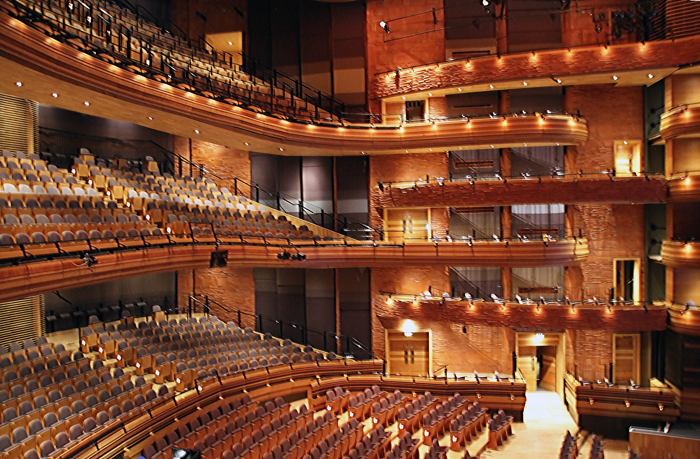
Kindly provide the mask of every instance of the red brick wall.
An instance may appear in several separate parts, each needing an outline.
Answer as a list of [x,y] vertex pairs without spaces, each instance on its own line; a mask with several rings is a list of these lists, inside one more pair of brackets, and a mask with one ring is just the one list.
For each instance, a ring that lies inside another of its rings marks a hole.
[[[590,255],[578,268],[570,269],[567,273],[567,290],[572,298],[580,298],[582,290],[585,297],[600,296],[606,298],[613,283],[613,258],[644,258],[644,210],[642,205],[578,205],[574,207],[573,230],[576,235],[580,228],[588,239]],[[643,93],[641,87],[579,86],[567,88],[565,103],[568,109],[577,107],[588,120],[589,139],[578,146],[568,147],[566,160],[567,172],[582,171],[598,172],[614,168],[613,145],[614,140],[632,140],[643,139]],[[644,283],[642,270],[640,282]],[[641,285],[642,297],[645,288]]]
[[[192,162],[199,165],[203,165],[206,169],[224,180],[214,179],[217,185],[228,187],[230,191],[234,193],[234,185],[233,178],[238,178],[250,183],[251,179],[251,165],[249,152],[194,139],[192,143]],[[175,136],[175,152],[185,158],[189,159],[189,138]],[[189,174],[189,166],[183,165],[183,175]],[[241,194],[248,195],[249,191],[246,186]],[[193,175],[197,175],[198,171],[193,169]]]
[[[399,67],[407,67],[420,64],[445,60],[445,42],[444,31],[438,31],[403,39],[385,42],[386,39],[393,39],[413,34],[419,31],[427,31],[440,26],[434,26],[432,14],[423,14],[389,23],[391,33],[387,34],[378,24],[382,21],[388,21],[394,19],[444,6],[442,0],[380,0],[368,2],[366,7],[367,21],[367,73],[369,81],[373,81],[375,73],[393,70]],[[380,113],[380,107],[377,101],[373,101],[370,107],[373,113]],[[443,10],[439,8],[436,12],[438,19],[438,24],[443,24]]]
[[[215,305],[210,303],[211,313],[224,321],[237,321],[236,309],[251,314],[255,314],[255,286],[252,268],[243,268],[228,267],[224,268],[195,269],[195,293],[208,295],[210,299],[224,306],[229,312]],[[188,304],[188,297],[193,291],[193,281],[192,270],[180,270],[178,278],[178,302],[181,308]],[[253,326],[253,319],[249,317],[243,317],[243,326]],[[197,305],[198,313],[202,305]],[[203,298],[198,298],[204,303]]]
[[[435,177],[449,177],[449,156],[444,152],[439,153],[374,156],[370,157],[369,183],[370,203],[370,225],[379,229],[383,225],[381,209],[379,205],[379,191],[377,185],[379,181],[387,182],[394,181],[415,181],[421,178],[425,180],[426,176]],[[449,230],[449,213],[447,209],[431,209],[431,224],[436,235],[444,235],[444,231]]]

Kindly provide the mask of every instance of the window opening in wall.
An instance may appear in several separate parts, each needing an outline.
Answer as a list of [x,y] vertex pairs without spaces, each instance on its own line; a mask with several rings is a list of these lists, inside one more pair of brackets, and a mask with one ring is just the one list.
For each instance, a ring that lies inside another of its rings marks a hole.
[[616,140],[614,144],[615,174],[618,175],[635,175],[638,173],[642,172],[642,162],[641,155],[642,149],[640,140]]
[[425,101],[421,100],[417,101],[406,101],[406,117],[408,122],[415,121],[423,121],[425,114]]
[[614,290],[614,299],[629,301],[640,301],[640,284],[639,280],[640,272],[640,263],[639,259],[614,259],[614,277],[615,281]]

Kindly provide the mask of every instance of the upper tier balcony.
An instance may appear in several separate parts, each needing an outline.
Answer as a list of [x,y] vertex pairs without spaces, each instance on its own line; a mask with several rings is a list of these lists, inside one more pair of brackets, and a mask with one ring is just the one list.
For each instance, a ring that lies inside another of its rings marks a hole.
[[[3,246],[0,254],[7,264],[0,266],[0,301],[7,301],[45,292],[99,283],[119,278],[180,269],[209,267],[212,250],[228,250],[228,265],[244,267],[288,267],[321,268],[429,266],[564,266],[577,264],[589,255],[586,238],[564,238],[547,241],[494,241],[430,242],[402,244],[364,242],[349,240],[321,241],[292,241],[260,238],[168,235],[142,238],[90,240],[64,243],[24,244],[20,246]],[[97,261],[88,268],[73,250],[74,244],[82,244],[86,253],[91,253]],[[302,251],[306,256],[304,261],[278,255],[283,254],[294,255]]]
[[609,173],[573,174],[539,177],[521,177],[485,180],[471,180],[449,181],[429,177],[427,181],[384,183],[374,189],[380,207],[453,207],[515,205],[556,203],[571,204],[641,204],[665,202],[667,194],[666,178],[659,175],[635,175],[615,176]]
[[523,88],[523,82],[527,82],[528,88],[548,86],[593,84],[648,85],[661,80],[682,66],[700,61],[700,34],[682,39],[613,45],[594,45],[479,57],[426,64],[376,74],[370,85],[370,98],[385,99],[402,96],[431,93],[437,96],[463,91],[467,92]]
[[672,108],[664,113],[661,117],[660,129],[662,138],[666,140],[677,138],[687,138],[700,137],[700,102],[693,104],[683,104]]
[[577,116],[564,115],[530,116],[502,115],[480,119],[413,123],[402,125],[342,124],[335,119],[327,121],[283,119],[258,108],[245,105],[216,93],[175,83],[135,58],[119,61],[107,59],[106,54],[89,52],[81,45],[66,40],[60,41],[34,25],[12,17],[9,12],[0,9],[0,92],[50,105],[91,115],[127,121],[181,136],[200,139],[234,148],[268,153],[299,156],[424,153],[437,149],[508,147],[526,143],[530,145],[575,145],[587,139],[588,133],[586,120]]
[[700,258],[697,253],[700,253],[700,244],[690,241],[664,240],[662,246],[660,262],[667,266],[682,268],[689,268],[700,269]]

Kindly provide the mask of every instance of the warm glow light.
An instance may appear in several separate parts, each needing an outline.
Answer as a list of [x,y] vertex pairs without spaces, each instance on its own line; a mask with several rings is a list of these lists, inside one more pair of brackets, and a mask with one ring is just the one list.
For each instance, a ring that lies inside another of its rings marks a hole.
[[394,300],[392,298],[388,298],[386,301],[388,305],[392,305],[394,304]]
[[409,320],[405,320],[401,328],[404,334],[404,336],[409,337],[413,336],[413,334],[417,329],[416,325],[413,321]]
[[543,341],[544,339],[544,334],[542,333],[536,333],[534,337],[533,336],[533,341],[538,343]]

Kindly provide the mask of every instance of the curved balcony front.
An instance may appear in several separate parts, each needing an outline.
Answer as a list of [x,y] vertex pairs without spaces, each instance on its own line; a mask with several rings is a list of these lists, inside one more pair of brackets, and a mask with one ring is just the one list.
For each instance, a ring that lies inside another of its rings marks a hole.
[[[458,87],[482,91],[522,87],[522,81],[528,81],[528,87],[591,84],[646,85],[660,80],[682,65],[697,62],[700,55],[700,36],[696,35],[682,39],[612,45],[589,45],[576,47],[469,58],[436,63],[428,63],[409,68],[395,69],[376,74],[370,85],[370,98],[381,99],[430,91],[438,96],[447,91],[454,93]],[[613,73],[618,79],[613,80]]]
[[700,312],[697,308],[691,309],[686,305],[673,303],[668,306],[668,311],[670,319],[670,326],[669,328],[679,333],[687,335],[700,336]]
[[574,145],[587,139],[587,122],[583,119],[566,115],[550,115],[545,120],[536,116],[515,116],[430,123],[410,123],[403,126],[370,125],[308,124],[289,121],[248,110],[222,100],[194,93],[130,70],[128,66],[117,66],[50,37],[5,13],[0,12],[0,92],[91,115],[127,121],[174,134],[208,141],[238,149],[285,155],[344,155],[416,153],[463,148],[484,148],[523,145]]
[[664,113],[661,117],[660,131],[663,139],[668,140],[678,138],[685,138],[700,137],[700,103],[694,104],[686,104],[677,106]]
[[700,201],[700,171],[694,171],[678,174],[674,174],[668,181],[669,201],[678,202],[691,202]]
[[691,268],[700,269],[700,243],[668,240],[663,241],[661,252],[661,263],[667,266],[682,268]]
[[464,207],[466,202],[470,206],[490,206],[559,203],[572,204],[604,203],[609,204],[641,204],[665,202],[667,194],[666,179],[661,175],[645,176],[621,176],[615,177],[608,174],[601,173],[580,175],[574,174],[563,176],[546,177],[508,178],[504,180],[470,180],[446,182],[434,180],[418,182],[382,183],[383,191],[376,187],[373,192],[380,207]]
[[[294,241],[293,246],[286,240],[265,243],[260,239],[219,239],[218,243],[213,239],[194,241],[190,236],[179,243],[169,242],[167,238],[158,236],[134,246],[126,241],[104,240],[91,242],[92,252],[98,262],[88,270],[77,256],[62,256],[61,244],[28,244],[22,247],[4,246],[2,254],[4,259],[15,264],[0,268],[0,301],[6,301],[54,290],[58,290],[150,273],[172,271],[179,269],[209,267],[211,253],[216,248],[228,251],[228,262],[231,267],[293,267],[316,268],[428,266],[561,266],[577,264],[589,255],[587,240],[583,238],[570,238],[547,242],[485,241],[442,243],[413,243],[402,245],[353,241]],[[307,256],[304,261],[279,259],[278,254],[285,251],[292,254],[301,251]],[[16,252],[17,258],[7,257],[11,250]]]

